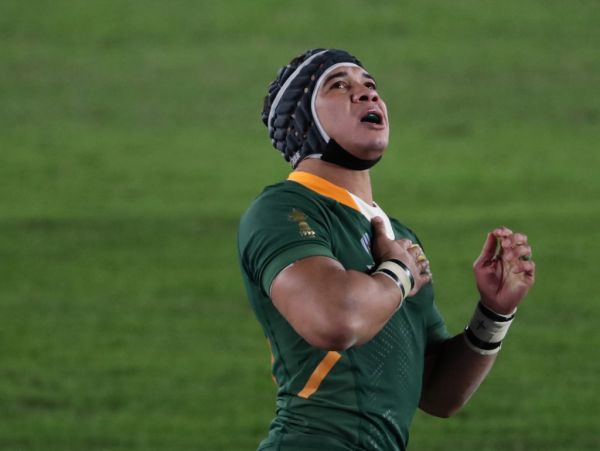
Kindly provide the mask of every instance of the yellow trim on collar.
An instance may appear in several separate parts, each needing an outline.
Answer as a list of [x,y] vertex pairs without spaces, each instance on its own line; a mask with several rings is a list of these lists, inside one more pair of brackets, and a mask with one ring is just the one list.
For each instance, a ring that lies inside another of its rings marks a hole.
[[288,176],[288,180],[296,182],[317,193],[335,200],[342,204],[361,212],[360,208],[347,190],[311,173],[300,171],[295,171]]

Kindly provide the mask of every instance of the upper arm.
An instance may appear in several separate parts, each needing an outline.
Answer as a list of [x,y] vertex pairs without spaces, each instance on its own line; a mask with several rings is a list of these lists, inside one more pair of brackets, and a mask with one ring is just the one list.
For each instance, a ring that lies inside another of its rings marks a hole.
[[300,196],[287,193],[277,193],[277,196],[262,196],[250,208],[242,218],[238,235],[238,249],[243,270],[248,277],[263,294],[262,302],[271,302],[299,334],[313,345],[323,347],[327,345],[316,331],[322,331],[325,327],[325,321],[332,316],[327,310],[332,304],[333,299],[329,295],[329,284],[345,272],[343,266],[334,258],[326,213],[319,206]]
[[346,297],[344,280],[347,276],[346,270],[336,259],[320,256],[314,256],[298,260],[280,272],[275,278],[271,287],[271,299],[277,309],[299,334],[312,345],[320,348],[335,349],[342,349],[346,347],[350,332],[348,327],[351,309],[345,308],[344,303]]
[[265,295],[269,296],[273,280],[284,268],[298,260],[313,256],[324,256],[333,258],[329,228],[322,212],[318,211],[318,207],[297,195],[276,193],[276,195],[263,195],[249,208],[242,218],[238,234],[238,250],[243,270],[254,283],[262,290]]

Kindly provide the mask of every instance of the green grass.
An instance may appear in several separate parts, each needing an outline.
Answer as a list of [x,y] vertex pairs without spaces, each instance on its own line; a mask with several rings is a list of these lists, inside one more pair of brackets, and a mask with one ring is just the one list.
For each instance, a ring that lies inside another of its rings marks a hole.
[[529,234],[538,266],[538,282],[521,309],[496,366],[467,409],[446,421],[418,414],[412,427],[411,450],[590,450],[599,448],[597,399],[599,291],[595,262],[600,259],[599,221],[600,63],[600,9],[594,1],[513,0],[502,2],[306,1],[292,4],[270,0],[209,2],[5,1],[0,6],[0,450],[251,450],[264,435],[275,408],[267,346],[245,298],[234,249],[238,217],[263,186],[284,178],[289,170],[271,146],[258,115],[265,90],[279,66],[310,46],[335,46],[353,51],[377,78],[392,118],[392,142],[384,161],[373,170],[375,194],[383,208],[416,230],[425,243],[435,276],[439,305],[451,330],[458,333],[470,316],[476,299],[470,268],[488,230],[502,223]]

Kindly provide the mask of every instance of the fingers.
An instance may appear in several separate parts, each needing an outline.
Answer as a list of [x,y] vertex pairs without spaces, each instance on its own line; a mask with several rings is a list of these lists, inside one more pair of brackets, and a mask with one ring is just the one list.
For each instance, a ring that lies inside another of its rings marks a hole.
[[409,294],[409,296],[414,296],[420,289],[422,286],[426,285],[432,281],[432,274],[428,272],[429,273],[422,273],[415,276],[415,286],[413,289]]
[[407,249],[409,254],[413,259],[413,263],[416,269],[416,273],[413,269],[413,275],[415,279],[415,286],[409,294],[411,296],[415,295],[421,287],[431,282],[432,280],[432,274],[430,268],[430,264],[421,247],[420,246],[409,241],[410,244]]
[[502,259],[506,261],[513,261],[517,259],[525,261],[531,260],[532,256],[532,249],[528,242],[528,236],[519,232],[500,237],[500,243]]
[[524,244],[520,245],[515,246],[517,247],[512,247],[505,251],[504,258],[507,260],[513,260],[517,259],[525,261],[531,260],[532,255],[532,251],[531,246]]
[[516,233],[506,227],[498,227],[489,233],[480,257],[488,259],[492,257],[501,255],[505,259],[521,258],[522,260],[526,260],[530,259],[531,253],[531,247],[528,243],[528,239],[527,235],[517,232]]
[[511,270],[515,274],[523,274],[533,277],[535,273],[535,269],[536,265],[534,261],[520,261],[514,265]]
[[410,248],[413,252],[408,251],[410,255],[414,257],[413,263],[416,269],[416,272],[412,271],[415,279],[415,286],[409,294],[411,296],[415,295],[419,291],[421,287],[431,282],[432,282],[432,274],[430,270],[430,266],[429,261],[426,256],[422,252],[422,250],[419,245],[412,244]]
[[513,231],[506,227],[498,227],[488,234],[482,250],[474,265],[475,270],[488,268],[491,269],[497,261],[501,260],[507,264],[512,266],[515,260],[530,261],[532,257],[532,249],[528,242],[528,238],[525,234]]
[[521,276],[530,283],[533,283],[535,275],[535,263],[532,259],[532,248],[528,241],[527,235],[517,232],[513,232],[509,229],[505,227],[499,227],[490,233],[498,240],[498,249],[496,255],[497,259],[501,260],[504,266],[510,273]]
[[429,262],[422,249],[420,245],[411,242],[410,246],[408,248],[409,252],[413,257],[416,264],[419,269],[419,274],[430,274]]
[[513,234],[512,230],[511,230],[506,227],[502,226],[495,229],[491,232],[495,237],[500,239],[509,237]]

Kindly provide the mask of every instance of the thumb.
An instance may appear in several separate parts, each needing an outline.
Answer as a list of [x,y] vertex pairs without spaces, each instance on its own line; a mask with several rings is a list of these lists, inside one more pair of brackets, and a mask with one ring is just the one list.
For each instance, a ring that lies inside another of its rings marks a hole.
[[373,228],[374,238],[378,238],[382,236],[386,236],[384,222],[381,217],[374,217],[371,221]]
[[491,232],[487,234],[487,238],[482,249],[481,253],[475,262],[473,266],[482,266],[493,259],[494,255],[495,256],[497,244],[497,239],[495,235]]

